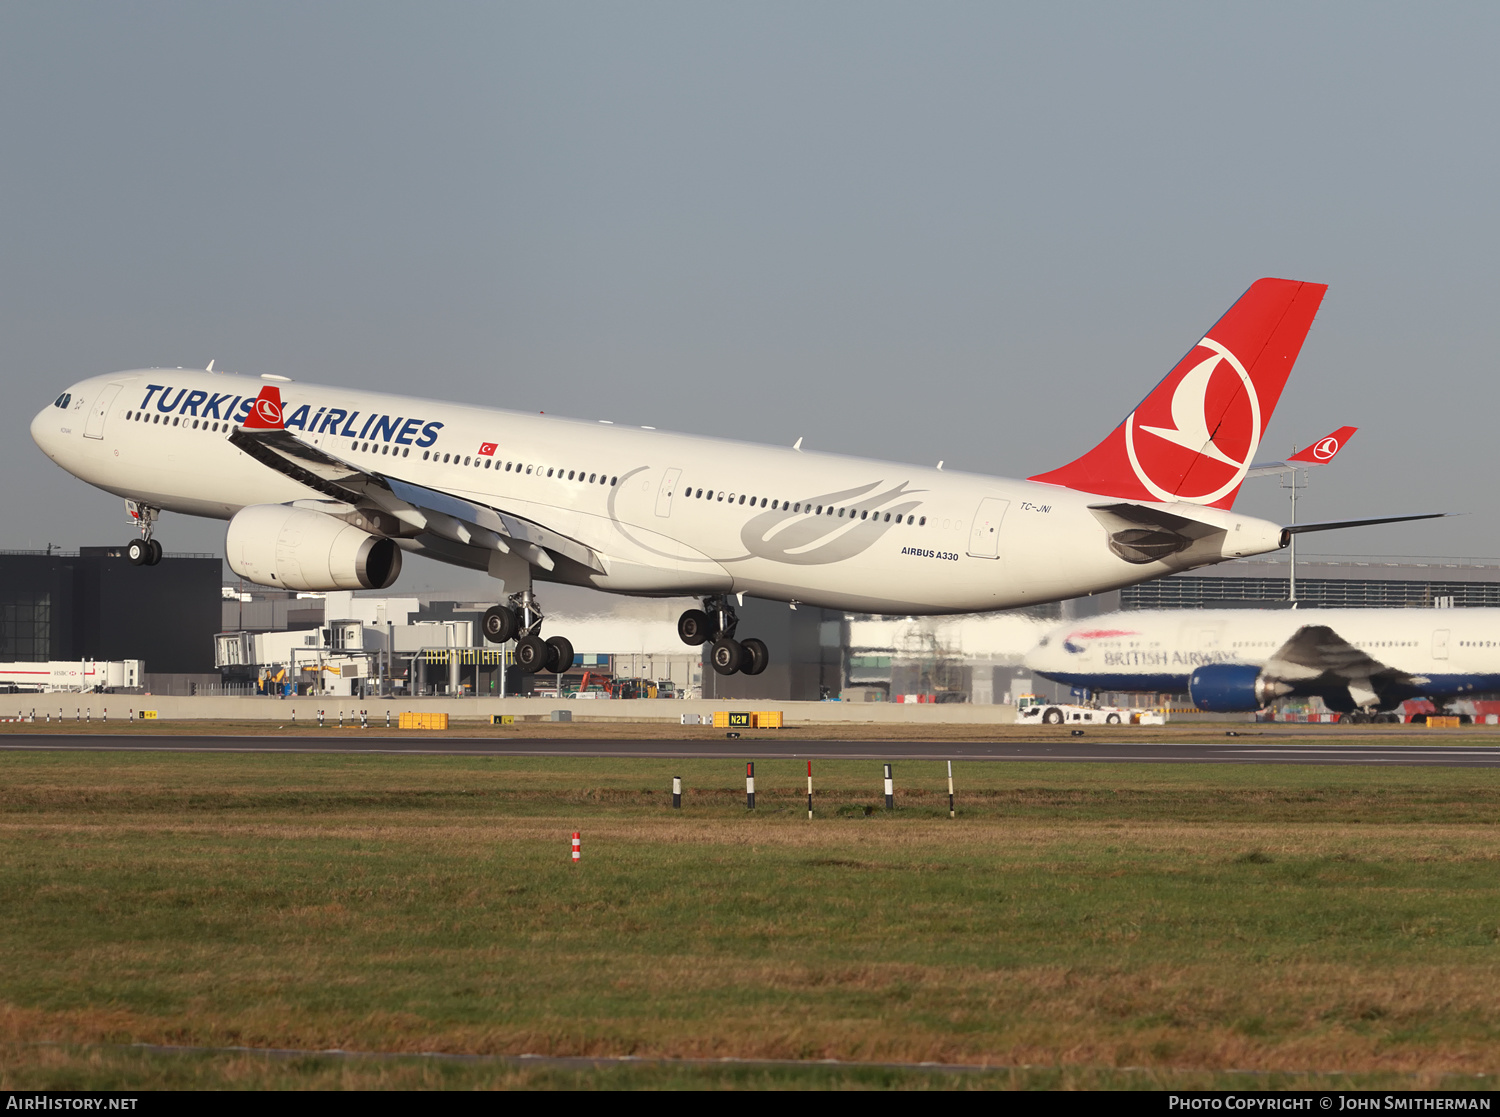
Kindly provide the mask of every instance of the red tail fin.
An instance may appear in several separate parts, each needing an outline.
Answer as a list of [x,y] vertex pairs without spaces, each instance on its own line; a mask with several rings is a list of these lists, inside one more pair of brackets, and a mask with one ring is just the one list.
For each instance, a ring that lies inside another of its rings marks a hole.
[[242,426],[248,429],[283,429],[282,407],[278,388],[273,385],[268,385],[263,388],[251,407],[248,415]]
[[1311,444],[1306,448],[1287,459],[1289,463],[1324,464],[1332,460],[1358,429],[1352,426],[1345,426]]
[[1030,479],[1111,497],[1149,501],[1183,501],[1229,509],[1242,483],[1326,289],[1326,285],[1267,278],[1254,283],[1204,337],[1102,443],[1071,464]]

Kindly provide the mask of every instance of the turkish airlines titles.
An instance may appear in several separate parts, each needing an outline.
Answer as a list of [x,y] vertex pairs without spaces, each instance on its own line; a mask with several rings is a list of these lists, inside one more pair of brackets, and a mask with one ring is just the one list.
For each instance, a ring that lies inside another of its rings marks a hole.
[[[284,427],[300,430],[309,435],[329,434],[352,439],[367,439],[426,448],[435,444],[443,422],[376,414],[361,417],[361,412],[322,406],[313,414],[310,405],[303,404],[284,417]],[[170,386],[148,384],[139,410],[153,407],[156,412],[244,423],[256,397],[227,393],[222,394],[178,388],[174,397]]]

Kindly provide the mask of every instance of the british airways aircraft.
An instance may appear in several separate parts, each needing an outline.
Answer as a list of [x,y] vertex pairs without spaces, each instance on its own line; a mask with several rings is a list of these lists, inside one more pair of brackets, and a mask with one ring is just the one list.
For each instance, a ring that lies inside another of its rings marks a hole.
[[678,633],[689,646],[712,642],[710,659],[717,672],[759,674],[769,662],[763,641],[737,638],[736,595],[899,616],[999,610],[1096,592],[1286,546],[1293,533],[1424,516],[1284,526],[1234,513],[1232,507],[1323,296],[1324,285],[1266,278],[1255,283],[1102,443],[1067,466],[1020,481],[836,455],[772,447],[350,389],[184,370],[147,369],[94,377],[70,386],[30,424],[33,439],[55,463],[88,483],[127,499],[142,533],[126,553],[138,565],[160,561],[154,526],[161,510],[228,520],[225,556],[236,574],[263,585],[302,590],[388,587],[406,552],[492,574],[509,597],[483,620],[490,641],[517,640],[514,659],[525,672],[566,670],[575,656],[566,637],[540,638],[543,614],[533,581],[572,583],[623,594],[701,596],[704,605],[681,616]]
[[1051,629],[1026,657],[1027,667],[1049,679],[1092,690],[1189,694],[1195,706],[1208,711],[1239,712],[1258,710],[1283,697],[1317,696],[1353,721],[1378,720],[1406,699],[1429,698],[1440,707],[1445,701],[1500,690],[1500,609],[1298,609],[1292,610],[1146,610],[1114,613]]

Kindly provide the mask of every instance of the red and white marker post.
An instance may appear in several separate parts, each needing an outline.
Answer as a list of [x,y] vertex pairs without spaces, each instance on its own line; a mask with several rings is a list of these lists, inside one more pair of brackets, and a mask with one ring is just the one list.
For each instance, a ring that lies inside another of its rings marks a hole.
[[574,864],[581,862],[581,841],[580,832],[573,832],[571,843],[571,859]]
[[950,813],[950,818],[955,818],[954,803],[954,790],[952,770],[952,763],[950,759],[947,763],[948,789],[948,794]]
[[813,818],[813,800],[812,777],[812,766],[810,758],[807,762],[807,808],[809,821]]
[[755,806],[754,762],[747,762],[746,788],[747,802],[747,810],[753,810]]

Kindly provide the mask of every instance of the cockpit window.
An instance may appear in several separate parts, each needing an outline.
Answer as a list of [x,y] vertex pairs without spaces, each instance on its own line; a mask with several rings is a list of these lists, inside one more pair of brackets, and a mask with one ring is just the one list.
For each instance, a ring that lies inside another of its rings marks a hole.
[[57,398],[54,405],[59,408],[65,409],[71,404],[71,393],[64,393]]

